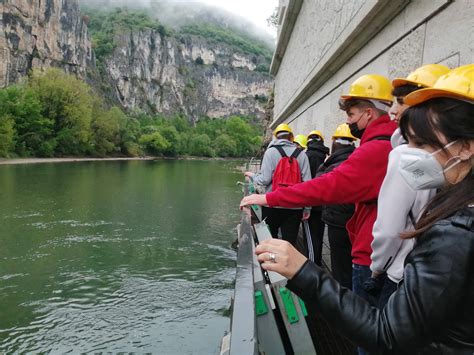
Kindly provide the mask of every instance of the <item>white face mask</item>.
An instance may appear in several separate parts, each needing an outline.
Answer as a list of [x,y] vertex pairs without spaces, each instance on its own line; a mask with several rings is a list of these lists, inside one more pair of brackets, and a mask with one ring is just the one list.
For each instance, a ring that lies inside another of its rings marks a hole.
[[[436,160],[435,155],[443,149],[440,149],[432,153],[418,148],[406,147],[400,158],[399,165],[400,173],[408,185],[414,190],[432,189],[441,187],[446,183],[445,172],[451,169],[461,162],[461,160],[459,156],[452,157],[446,162],[444,167]],[[444,148],[447,148],[455,143],[455,141],[446,145]],[[451,162],[454,160],[458,160],[453,163]]]

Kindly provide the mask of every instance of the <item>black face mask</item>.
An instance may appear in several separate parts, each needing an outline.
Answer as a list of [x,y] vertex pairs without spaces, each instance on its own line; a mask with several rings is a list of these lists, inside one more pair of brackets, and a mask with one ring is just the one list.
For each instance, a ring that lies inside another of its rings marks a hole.
[[357,125],[357,122],[349,124],[350,131],[353,136],[357,138],[361,139],[362,136],[365,130],[365,128],[363,129],[359,129]]

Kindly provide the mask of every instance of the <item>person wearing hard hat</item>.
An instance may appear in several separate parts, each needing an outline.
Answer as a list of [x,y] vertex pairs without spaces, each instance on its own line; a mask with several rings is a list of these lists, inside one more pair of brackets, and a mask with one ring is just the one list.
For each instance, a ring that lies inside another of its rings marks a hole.
[[[318,265],[322,265],[322,253],[325,225],[322,219],[322,206],[313,206],[311,210],[311,214],[308,220],[308,223],[311,236],[311,240],[313,248],[314,262]],[[329,148],[324,145],[324,137],[320,130],[313,130],[308,135],[308,148],[306,152],[309,160],[312,178],[315,177],[318,169],[325,160],[329,153]]]
[[[351,242],[346,227],[347,222],[353,215],[355,208],[354,204],[333,204],[322,206],[322,212],[321,216],[322,222],[328,226],[328,239],[330,247],[331,273],[335,279],[343,286],[352,289],[352,271]],[[356,148],[355,145],[356,137],[352,136],[348,125],[344,123],[337,127],[332,137],[332,141],[331,154],[318,169],[317,176],[321,176],[330,172],[336,168],[349,158]]]
[[391,83],[388,79],[380,75],[363,75],[352,83],[348,94],[341,96],[340,108],[346,112],[348,124],[352,135],[361,139],[360,145],[348,159],[338,167],[329,173],[303,183],[262,195],[254,195],[246,196],[241,202],[241,207],[253,204],[274,206],[293,207],[349,203],[355,203],[355,213],[346,226],[352,243],[353,277],[352,287],[355,293],[368,300],[373,304],[377,304],[377,298],[367,293],[363,287],[364,282],[370,277],[372,230],[376,218],[377,202],[380,187],[386,172],[389,153],[391,149],[390,138],[397,126],[388,116],[388,111],[392,102]]
[[[413,71],[405,78],[397,78],[392,81],[393,91],[392,89],[393,103],[389,111],[389,114],[394,121],[398,124],[402,113],[409,107],[404,101],[404,97],[414,91],[428,87],[432,87],[439,77],[448,73],[451,70],[446,66],[439,64],[428,64],[420,67]],[[392,146],[394,147],[406,143],[400,135],[398,128],[392,137]]]
[[319,167],[325,160],[329,153],[329,148],[324,145],[324,138],[322,133],[318,130],[312,130],[308,135],[308,146],[306,154],[307,154],[310,164],[312,178],[314,178]]
[[[288,124],[283,123],[278,125],[274,131],[274,138],[270,143],[265,152],[262,161],[260,172],[255,174],[252,172],[245,172],[244,175],[253,179],[254,184],[262,186],[266,192],[270,192],[276,189],[274,182],[274,175],[282,158],[290,157],[288,159],[296,158],[299,167],[300,181],[309,181],[311,177],[308,158],[293,142],[294,138],[292,130]],[[310,212],[310,208],[306,208],[302,211],[302,207],[282,208],[275,206],[270,207],[262,206],[262,217],[267,223],[274,238],[279,238],[279,230],[283,239],[295,245],[302,218],[303,220],[309,218]]]
[[345,288],[340,287],[324,270],[308,260],[288,243],[278,240],[267,240],[256,246],[256,253],[263,269],[280,273],[289,279],[286,286],[307,304],[316,304],[320,316],[349,339],[374,353],[407,354],[473,354],[474,347],[474,229],[474,63],[456,68],[439,78],[433,86],[412,92],[405,97],[405,103],[410,106],[401,117],[400,124],[401,133],[408,142],[408,149],[401,155],[399,167],[402,177],[413,190],[438,189],[437,195],[425,208],[414,229],[403,233],[401,237],[407,239],[416,239],[415,246],[405,259],[404,279],[381,311]]
[[[392,136],[391,142],[394,149],[390,153],[386,176],[382,184],[378,200],[377,211],[377,219],[374,225],[370,268],[372,272],[371,278],[365,283],[367,292],[380,293],[378,306],[382,308],[403,278],[404,261],[407,255],[413,248],[414,244],[412,239],[401,239],[399,234],[408,229],[413,228],[424,207],[436,194],[436,189],[430,189],[415,191],[408,186],[400,174],[399,166],[401,157],[408,147],[398,128]],[[394,99],[390,112],[393,116],[394,121],[398,123],[402,114],[408,107],[404,100],[406,95],[421,89],[433,86],[438,78],[450,71],[448,67],[438,64],[429,64],[421,66],[404,78],[397,78],[392,81]],[[393,208],[396,204],[397,208]]]
[[301,149],[306,150],[307,148],[307,141],[308,141],[307,137],[301,134],[299,134],[295,136],[294,139],[293,143],[294,143]]

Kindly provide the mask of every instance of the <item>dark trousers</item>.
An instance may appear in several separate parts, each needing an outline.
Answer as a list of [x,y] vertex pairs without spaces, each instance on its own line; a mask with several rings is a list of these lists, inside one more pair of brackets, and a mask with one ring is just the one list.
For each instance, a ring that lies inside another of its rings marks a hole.
[[[356,264],[353,264],[352,269],[353,274],[352,280],[353,292],[369,302],[371,305],[376,306],[378,305],[378,297],[371,295],[365,291],[364,286],[364,282],[371,277],[372,273],[369,266],[360,265]],[[366,355],[369,353],[360,347],[358,347],[357,350],[358,355]]]
[[391,295],[397,290],[398,284],[392,281],[385,275],[384,279],[384,283],[379,297],[378,304],[378,309],[382,309],[388,301]]
[[270,229],[271,234],[273,238],[278,238],[278,234],[279,228],[281,231],[282,239],[286,240],[295,246],[302,216],[302,209],[295,209],[271,208],[263,206],[262,209],[262,220],[264,218]]
[[352,264],[352,288],[353,292],[369,302],[372,306],[377,306],[379,297],[370,294],[365,291],[364,286],[364,282],[370,278],[372,274],[369,266],[360,265],[356,264]]
[[322,252],[325,223],[321,220],[322,211],[313,209],[309,218],[308,222],[313,246],[314,254],[314,261],[317,265],[322,266]]
[[331,271],[334,278],[336,280],[343,286],[349,289],[352,289],[352,264],[351,249],[352,247],[347,230],[343,227],[339,227],[328,225],[328,238],[330,247]]

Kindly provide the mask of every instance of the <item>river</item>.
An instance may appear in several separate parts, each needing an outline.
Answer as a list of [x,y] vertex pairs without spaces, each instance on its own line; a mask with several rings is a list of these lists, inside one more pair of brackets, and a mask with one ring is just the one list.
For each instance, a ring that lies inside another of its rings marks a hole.
[[212,161],[160,160],[149,161],[91,162],[0,166],[0,352],[76,353],[81,352],[127,352],[169,354],[217,354],[222,335],[229,327],[228,311],[233,290],[235,271],[235,253],[230,247],[240,215],[238,208],[241,192],[235,182],[243,178],[236,168],[242,162],[230,161]]

